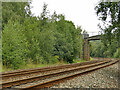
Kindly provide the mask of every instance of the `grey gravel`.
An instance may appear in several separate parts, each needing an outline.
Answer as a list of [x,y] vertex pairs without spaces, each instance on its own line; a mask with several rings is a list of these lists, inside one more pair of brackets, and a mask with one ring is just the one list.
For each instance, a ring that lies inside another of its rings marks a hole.
[[98,70],[85,75],[79,76],[74,78],[70,80],[65,81],[67,82],[61,83],[60,84],[50,87],[53,88],[118,88],[118,63],[115,64],[108,67],[104,68]]

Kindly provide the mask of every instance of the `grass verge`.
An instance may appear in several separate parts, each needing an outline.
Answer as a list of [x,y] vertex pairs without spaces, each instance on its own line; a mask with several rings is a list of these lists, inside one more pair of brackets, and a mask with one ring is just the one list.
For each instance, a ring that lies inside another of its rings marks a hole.
[[[30,62],[30,63],[25,65],[21,65],[17,70],[22,69],[27,69],[38,68],[42,67],[55,66],[66,64],[70,64],[66,62],[65,62],[62,60],[58,62],[53,64],[54,63],[44,64],[34,64]],[[14,69],[12,68],[8,68],[8,67],[4,65],[4,67],[2,64],[2,70],[0,71],[5,72],[10,71],[14,71]]]
[[[62,60],[58,62],[53,64],[54,63],[44,64],[33,64],[32,62],[28,62],[30,63],[26,65],[22,65],[16,70],[23,69],[27,69],[38,68],[42,67],[55,66],[66,64],[70,64],[66,62],[65,62]],[[8,67],[4,65],[4,67],[2,64],[2,70],[0,71],[5,72],[10,71],[14,71],[14,69],[12,68],[8,68]],[[79,59],[75,59],[74,58],[73,63],[78,63],[85,62],[85,60],[80,59],[82,60]]]

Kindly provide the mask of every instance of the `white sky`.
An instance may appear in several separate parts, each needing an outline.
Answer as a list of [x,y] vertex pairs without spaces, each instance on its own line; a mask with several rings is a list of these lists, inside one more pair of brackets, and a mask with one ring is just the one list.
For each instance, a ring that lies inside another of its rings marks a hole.
[[[31,9],[32,13],[34,13],[35,16],[41,15],[40,14],[42,11],[43,5],[44,3],[48,4],[47,10],[48,9],[50,11],[50,15],[51,13],[52,15],[55,10],[57,14],[63,14],[65,15],[65,19],[74,22],[75,26],[81,26],[83,30],[85,29],[88,33],[90,32],[96,32],[94,33],[93,34],[94,35],[98,34],[98,30],[99,32],[100,30],[97,25],[99,22],[94,9],[95,5],[98,3],[98,0],[32,0],[32,5],[30,5],[34,7]],[[90,34],[92,35],[91,33]]]

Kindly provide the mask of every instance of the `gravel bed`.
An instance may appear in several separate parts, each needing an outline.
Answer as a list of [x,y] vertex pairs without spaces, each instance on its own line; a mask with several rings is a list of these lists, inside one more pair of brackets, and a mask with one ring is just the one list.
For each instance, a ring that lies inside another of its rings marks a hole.
[[57,85],[50,87],[53,88],[118,88],[118,63],[115,64],[108,67],[103,68],[98,70],[85,75],[82,75],[74,78],[70,80],[68,80],[63,83],[61,83]]
[[[92,68],[81,70],[76,71],[63,74],[55,76],[48,78],[43,79],[36,81],[34,81],[34,82],[21,85],[17,86],[13,86],[12,88],[24,88],[29,86],[34,85],[45,82],[52,80],[57,79],[71,75],[78,74],[76,73],[85,72],[83,71],[95,68],[93,66]],[[99,67],[101,66],[96,66]]]

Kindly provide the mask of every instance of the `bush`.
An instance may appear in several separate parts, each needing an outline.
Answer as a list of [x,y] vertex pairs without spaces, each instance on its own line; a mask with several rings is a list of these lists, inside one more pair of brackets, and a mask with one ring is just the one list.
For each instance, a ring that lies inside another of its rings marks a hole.
[[50,60],[50,64],[55,64],[60,61],[58,60],[59,58],[59,56],[53,56]]
[[120,58],[120,48],[118,48],[114,54],[114,58]]

